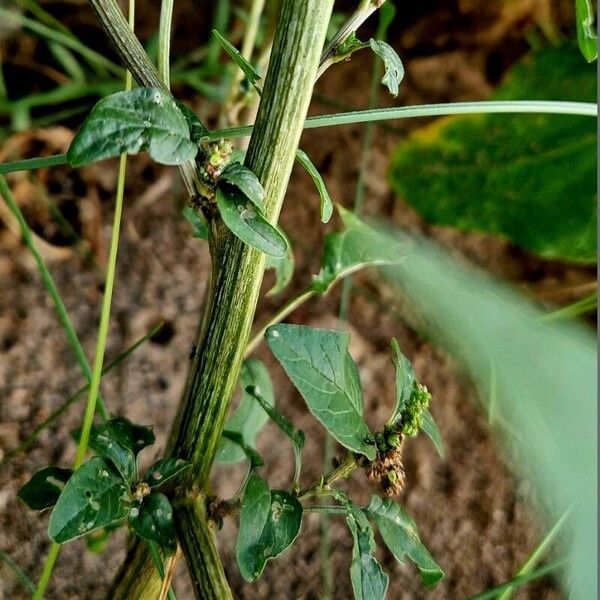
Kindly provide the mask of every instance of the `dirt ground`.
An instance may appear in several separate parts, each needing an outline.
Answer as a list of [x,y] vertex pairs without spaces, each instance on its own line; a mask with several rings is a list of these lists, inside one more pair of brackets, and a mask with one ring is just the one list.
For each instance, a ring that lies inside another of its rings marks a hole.
[[[398,565],[386,550],[377,554],[390,578],[389,599],[463,599],[512,577],[540,539],[541,528],[527,505],[527,487],[508,474],[471,389],[453,362],[412,330],[402,313],[387,302],[371,278],[358,276],[350,310],[351,352],[358,363],[366,397],[366,414],[375,426],[384,422],[393,402],[394,376],[388,344],[394,335],[433,395],[432,409],[448,451],[444,459],[438,457],[431,443],[422,436],[406,445],[405,460],[408,483],[399,500],[416,519],[422,538],[447,575],[433,591],[422,587],[413,564]],[[185,379],[210,265],[206,245],[191,238],[188,225],[179,216],[185,195],[176,170],[151,165],[145,156],[130,160],[118,274],[107,355],[112,358],[161,320],[167,322],[161,333],[103,380],[102,393],[112,411],[154,426],[158,441],[143,460],[149,462],[161,453]],[[448,2],[430,0],[408,10],[394,24],[392,41],[405,60],[407,73],[400,100],[404,104],[486,98],[510,65],[527,51],[526,32],[558,32],[570,23],[569,2],[518,0],[510,3],[467,0]],[[0,453],[13,447],[83,382],[32,260],[5,219],[0,225]],[[43,250],[88,355],[93,353],[116,172],[114,161],[75,172],[62,168],[37,173],[38,183],[18,174],[9,178],[16,196],[38,233],[49,242]],[[388,216],[408,228],[426,231],[457,253],[511,281],[540,300],[562,304],[574,300],[594,282],[594,271],[538,259],[499,239],[424,225],[409,207],[391,193],[386,176],[391,151],[416,122],[403,122],[377,128],[367,181],[367,213]],[[16,501],[16,492],[34,471],[48,464],[70,465],[75,455],[69,433],[81,420],[80,405],[43,434],[32,450],[0,468],[0,547],[36,581],[49,545],[46,535],[47,515],[34,514]],[[297,544],[268,566],[261,580],[251,585],[241,579],[234,560],[235,524],[227,521],[218,538],[228,576],[237,597],[257,599],[321,598],[319,517],[307,515]],[[258,323],[303,286],[317,270],[323,234],[337,224],[318,228],[318,198],[307,176],[295,169],[281,220],[295,247],[297,268],[293,284],[279,297],[260,300]],[[120,533],[100,556],[85,551],[85,542],[77,541],[63,548],[47,597],[65,600],[100,598],[125,556],[125,536]],[[301,144],[323,173],[334,200],[351,207],[359,167],[363,128],[355,126],[306,132]],[[258,353],[272,371],[278,405],[307,435],[303,481],[312,482],[321,472],[324,434],[269,353],[262,347]],[[359,55],[351,63],[338,65],[320,81],[311,111],[314,115],[333,110],[328,99],[356,108],[366,107],[372,61],[368,55]],[[293,458],[287,442],[270,423],[259,438],[258,448],[267,465],[263,472],[273,487],[289,485]],[[342,520],[332,520],[332,563],[336,599],[352,597],[348,574],[351,540]],[[55,200],[94,253],[95,261],[84,259],[85,248],[72,248],[39,207],[40,188]],[[338,326],[339,289],[327,297],[309,302],[294,313],[290,321],[319,326]],[[6,141],[3,148],[18,147],[23,156],[35,154],[41,145],[50,152],[63,151],[73,133],[68,129],[54,129],[33,141],[29,134]],[[517,598],[554,599],[562,597],[552,579],[547,578],[517,593]],[[215,492],[225,495],[234,492],[242,470],[217,468],[214,475]],[[0,567],[0,599],[26,598],[8,570]],[[349,492],[358,502],[367,502],[373,490],[360,474],[346,485]],[[192,599],[182,560],[175,583],[178,600]],[[382,105],[394,103],[381,92]],[[187,100],[198,109],[199,101],[190,96]]]

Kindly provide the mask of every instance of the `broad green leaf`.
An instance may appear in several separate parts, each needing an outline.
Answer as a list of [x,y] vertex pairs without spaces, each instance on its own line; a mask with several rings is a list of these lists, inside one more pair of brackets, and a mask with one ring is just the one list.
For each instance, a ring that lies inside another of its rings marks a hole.
[[84,535],[94,530],[108,525],[127,516],[130,505],[130,500],[128,487],[121,475],[114,471],[112,466],[100,457],[94,457],[76,470],[68,481],[55,506],[50,517],[48,532],[50,539],[61,544]]
[[55,505],[66,483],[73,473],[72,469],[66,469],[54,466],[50,466],[37,471],[26,484],[21,487],[17,495],[28,507],[34,510],[41,510],[51,507]]
[[71,143],[67,155],[68,160],[72,166],[81,166],[96,161],[117,156],[122,153],[135,154],[146,149],[155,161],[167,165],[178,165],[194,159],[198,151],[198,147],[191,139],[191,134],[188,122],[175,101],[169,94],[158,89],[141,87],[131,91],[119,92],[106,97],[96,104]]
[[385,69],[385,74],[382,80],[382,84],[385,85],[393,96],[398,96],[399,90],[399,86],[404,77],[405,73],[404,67],[402,62],[395,50],[388,44],[381,40],[371,39],[369,43],[372,50],[381,58],[384,63]]
[[199,239],[208,240],[209,236],[209,232],[206,223],[199,213],[191,206],[187,206],[183,209],[182,214],[192,227],[192,237]]
[[217,203],[220,214],[225,224],[236,236],[249,245],[269,255],[280,258],[286,256],[288,250],[286,238],[263,217],[259,209],[240,192],[234,189],[226,190],[218,186],[216,193]]
[[263,210],[265,195],[265,191],[257,177],[253,172],[242,164],[236,162],[232,162],[224,169],[220,177],[219,184],[224,181],[240,190],[259,210]]
[[[391,181],[395,192],[410,204],[430,223],[452,226],[466,231],[480,231],[500,235],[523,247],[544,257],[586,263],[596,263],[596,123],[589,119],[564,115],[502,115],[464,116],[442,119],[416,132],[397,149],[392,162]],[[596,101],[596,68],[583,62],[577,49],[570,45],[542,50],[531,55],[512,69],[505,82],[495,93],[495,99],[506,100],[514,99]]]
[[265,269],[274,269],[276,274],[276,281],[273,287],[267,292],[266,296],[272,296],[280,293],[290,282],[293,277],[295,262],[290,239],[281,231],[282,235],[286,237],[288,248],[288,250],[285,256],[277,258],[268,255],[266,258]]
[[346,520],[353,538],[353,546],[350,573],[355,600],[381,600],[385,598],[389,582],[389,578],[373,555],[376,546],[373,531],[363,511],[351,502],[346,502],[347,513]]
[[437,425],[430,411],[428,409],[422,413],[423,419],[421,429],[432,441],[441,457],[445,457],[445,451],[443,441]]
[[308,156],[302,150],[298,149],[296,154],[296,158],[298,161],[305,169],[313,181],[316,187],[320,197],[320,205],[321,221],[326,224],[330,219],[333,213],[333,202],[321,175]]
[[190,467],[190,462],[180,458],[171,457],[169,458],[164,458],[157,461],[149,468],[144,477],[144,481],[150,485],[150,487],[157,487],[171,481],[179,475],[185,470]]
[[185,119],[189,128],[191,141],[197,146],[201,144],[203,139],[209,132],[202,122],[198,117],[187,105],[182,102],[175,100],[175,102]]
[[598,56],[598,38],[595,26],[595,20],[594,7],[591,0],[575,0],[576,14],[577,36],[580,50],[584,57],[588,62],[592,62],[596,60]]
[[[245,390],[249,386],[254,386],[260,391],[260,395],[268,405],[273,406],[275,401],[271,380],[267,369],[261,361],[253,357],[244,361],[240,374],[240,385],[242,392],[240,403],[238,407],[228,418],[224,426],[225,430],[241,434],[243,440],[249,447],[254,448],[257,434],[261,430],[268,420],[268,416],[254,398]],[[247,455],[240,446],[229,439],[221,439],[216,454],[215,461],[221,463],[235,463],[244,459]]]
[[173,513],[171,505],[168,499],[165,495],[158,493],[151,493],[142,500],[141,504],[137,504],[131,507],[128,514],[128,521],[137,535],[145,539],[156,543],[166,552],[170,554],[175,552],[177,543],[177,539],[173,519]]
[[296,539],[301,525],[303,509],[298,499],[285,492],[279,491],[271,491],[267,483],[256,475],[252,473],[245,490],[240,515],[240,523],[236,546],[236,555],[241,574],[247,581],[253,581],[260,576],[267,561],[285,551]]
[[221,442],[225,442],[233,444],[237,446],[250,462],[250,471],[254,470],[264,465],[264,461],[258,452],[252,447],[246,443],[242,435],[238,432],[224,429],[222,433],[222,438]]
[[363,411],[363,400],[357,367],[348,351],[350,337],[347,333],[286,324],[279,324],[269,328],[265,335],[271,350],[303,397],[312,413],[324,426],[335,439],[348,449],[365,455],[371,460],[375,458],[376,451],[374,445],[367,443],[370,432],[362,417]]
[[400,263],[407,250],[400,244],[392,243],[386,238],[385,242],[377,243],[379,238],[373,229],[350,212],[337,205],[344,225],[344,230],[330,234],[325,238],[325,249],[320,272],[314,279],[311,287],[316,293],[325,294],[340,279],[363,268],[370,266],[380,266]]
[[420,540],[415,522],[409,515],[405,513],[399,505],[388,498],[382,500],[377,496],[373,496],[369,505],[366,510],[367,514],[374,519],[386,545],[399,562],[403,562],[405,554],[416,564],[420,571],[422,580],[425,585],[434,585],[442,579],[444,574],[431,555]]
[[108,421],[107,426],[110,430],[111,436],[133,452],[135,456],[145,448],[154,444],[156,440],[154,433],[150,427],[135,424],[126,418],[122,417],[114,417]]
[[241,54],[233,45],[216,30],[213,30],[213,34],[220,44],[230,57],[242,71],[259,94],[261,93],[261,91],[257,84],[257,83],[261,78],[254,68]]
[[400,417],[403,411],[407,405],[411,397],[416,379],[413,367],[409,360],[401,351],[398,343],[396,339],[392,339],[391,345],[396,355],[395,359],[396,381],[396,398],[394,408],[389,423],[395,423]]

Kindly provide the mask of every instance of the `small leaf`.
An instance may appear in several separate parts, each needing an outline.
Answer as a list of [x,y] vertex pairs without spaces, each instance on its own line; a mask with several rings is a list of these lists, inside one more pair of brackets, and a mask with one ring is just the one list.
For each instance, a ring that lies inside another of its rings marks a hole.
[[158,89],[141,87],[131,91],[119,92],[106,97],[96,104],[71,143],[67,155],[69,161],[72,166],[81,166],[96,161],[117,156],[122,153],[135,154],[146,149],[155,161],[167,165],[178,165],[194,159],[198,151],[198,146],[192,142],[188,122],[173,98],[165,92]]
[[[264,465],[264,461],[257,451],[246,443],[243,437],[239,432],[231,431],[223,429],[221,443],[228,443],[230,442],[238,447],[250,462],[250,471],[254,470]],[[225,447],[229,450],[229,445]]]
[[219,181],[225,181],[238,189],[256,206],[261,210],[263,209],[265,196],[265,191],[257,176],[249,169],[243,165],[237,162],[232,162],[223,170]]
[[594,8],[591,0],[575,0],[576,12],[577,36],[580,50],[586,60],[591,63],[598,58],[598,41],[597,32],[595,28],[595,19]]
[[395,361],[396,377],[396,399],[394,408],[389,423],[394,423],[398,421],[403,411],[409,402],[413,391],[414,384],[416,380],[415,374],[412,365],[408,359],[401,351],[396,339],[392,339],[391,343],[396,355]]
[[175,478],[190,466],[189,462],[183,459],[174,457],[164,458],[157,461],[149,468],[144,477],[144,481],[151,487],[157,487],[162,485]]
[[362,392],[357,368],[348,351],[350,337],[347,333],[286,324],[279,324],[268,329],[265,335],[271,350],[282,365],[290,378],[302,395],[313,415],[322,423],[332,436],[348,449],[365,455],[372,461],[375,457],[375,447],[365,442],[371,432],[362,417],[363,411],[363,403]]
[[280,258],[286,256],[288,249],[286,240],[280,232],[263,217],[259,209],[254,205],[240,192],[232,189],[227,191],[218,186],[216,195],[219,212],[225,224],[236,236],[249,245],[269,255]]
[[202,122],[198,117],[185,103],[175,100],[175,102],[185,119],[189,128],[191,141],[198,146],[202,143],[203,139],[209,132]]
[[337,205],[345,227],[343,231],[330,234],[325,238],[325,250],[320,273],[314,278],[311,288],[318,293],[325,294],[340,279],[365,267],[398,264],[402,261],[405,255],[405,251],[401,244],[390,243],[389,239],[384,240],[373,229],[359,219],[352,213]]
[[369,42],[372,50],[383,60],[385,67],[385,73],[382,82],[388,89],[393,96],[398,96],[399,90],[399,86],[404,77],[405,73],[404,67],[401,60],[396,52],[390,45],[383,41],[371,39]]
[[208,240],[209,236],[208,228],[204,220],[198,212],[191,206],[187,206],[183,209],[182,214],[192,227],[192,237],[199,239]]
[[297,536],[301,525],[303,509],[298,499],[285,492],[279,491],[271,491],[267,483],[256,475],[252,473],[246,486],[241,509],[239,530],[236,545],[236,555],[241,574],[247,581],[253,581],[261,575],[267,560],[280,554],[292,544]]
[[[240,383],[242,390],[241,400],[237,409],[230,415],[223,429],[241,434],[243,440],[250,448],[255,448],[255,440],[258,433],[268,420],[268,416],[251,395],[246,392],[247,386],[254,386],[260,390],[261,396],[268,405],[273,406],[275,401],[272,383],[265,365],[258,359],[252,358],[244,361],[240,374]],[[247,454],[239,445],[227,439],[221,439],[215,459],[218,463],[233,463],[243,460]]]
[[421,542],[415,522],[409,515],[405,513],[399,505],[388,498],[383,500],[377,496],[373,496],[370,504],[365,511],[375,520],[386,545],[399,562],[403,562],[404,556],[407,555],[416,564],[420,571],[423,583],[429,586],[434,585],[442,579],[444,574],[431,555]]
[[135,424],[126,418],[122,417],[114,417],[108,421],[107,426],[110,428],[112,436],[124,446],[128,448],[136,455],[145,448],[155,443],[156,439],[154,433],[150,427]]
[[144,539],[155,542],[166,552],[170,554],[175,552],[177,543],[177,539],[173,521],[173,513],[171,505],[168,499],[165,495],[158,493],[151,493],[143,499],[141,505],[135,505],[129,510],[128,521],[136,533],[138,535]]
[[254,68],[241,54],[233,45],[216,30],[213,30],[213,34],[220,44],[230,57],[242,71],[259,94],[261,93],[261,91],[257,84],[257,83],[261,78]]
[[437,425],[430,411],[428,410],[422,412],[423,421],[420,429],[429,437],[434,444],[440,456],[444,458],[445,452],[443,441]]
[[130,501],[128,487],[122,477],[101,457],[94,457],[76,470],[68,481],[54,508],[50,517],[48,532],[50,538],[60,544],[84,535],[94,530],[108,525],[128,515]]
[[66,483],[74,472],[70,469],[66,469],[54,466],[50,466],[37,471],[26,484],[21,487],[17,495],[28,507],[34,510],[41,510],[51,507],[55,505]]
[[296,158],[298,161],[305,169],[312,179],[317,189],[320,196],[321,202],[320,210],[321,214],[321,221],[326,224],[330,219],[333,213],[333,202],[326,187],[325,183],[319,172],[308,156],[302,150],[298,149],[296,154]]
[[375,549],[375,544],[373,531],[364,513],[359,507],[348,501],[346,505],[347,511],[346,519],[353,538],[353,546],[350,573],[355,600],[381,600],[385,598],[389,582],[389,578],[376,559],[372,554]]
[[272,296],[280,293],[290,282],[293,277],[295,262],[291,244],[288,237],[281,231],[281,232],[286,238],[288,250],[285,256],[277,258],[270,256],[266,257],[265,269],[274,269],[276,274],[276,281],[274,285],[266,294],[268,296]]

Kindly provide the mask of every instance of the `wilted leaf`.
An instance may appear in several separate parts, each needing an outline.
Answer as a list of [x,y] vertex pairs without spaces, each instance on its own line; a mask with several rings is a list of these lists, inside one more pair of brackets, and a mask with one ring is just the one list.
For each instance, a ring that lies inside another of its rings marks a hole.
[[66,483],[73,473],[72,469],[66,469],[54,466],[49,466],[36,472],[27,483],[20,488],[17,495],[28,507],[34,510],[41,510],[55,505]]
[[[244,443],[255,449],[255,440],[258,433],[268,420],[268,416],[252,396],[245,389],[250,386],[256,387],[260,392],[261,396],[266,403],[273,407],[275,399],[271,381],[268,371],[263,363],[259,359],[251,358],[243,362],[240,374],[240,384],[242,391],[241,400],[237,409],[228,418],[224,427],[226,431],[241,433]],[[221,463],[233,463],[243,460],[246,455],[242,448],[237,444],[227,439],[221,439],[216,454],[215,461]]]
[[286,324],[279,324],[269,328],[265,335],[271,350],[282,365],[290,378],[302,395],[312,413],[325,427],[332,436],[348,449],[363,454],[372,460],[375,456],[375,446],[366,442],[371,432],[362,417],[363,411],[363,399],[357,367],[348,351],[350,337],[347,333]]
[[[452,226],[469,231],[480,231],[502,235],[515,243],[544,257],[591,263],[596,262],[596,122],[590,118],[564,115],[501,115],[464,116],[441,120],[415,133],[399,147],[393,159],[391,179],[395,191],[415,208],[428,222]],[[511,71],[506,81],[495,94],[495,98],[504,100],[513,99],[596,101],[596,69],[584,62],[573,46],[545,49],[528,57]]]
[[76,470],[68,481],[55,506],[50,517],[48,532],[50,538],[60,544],[84,535],[94,530],[108,525],[127,516],[130,504],[128,487],[123,478],[101,457],[94,457]]
[[91,111],[73,140],[67,154],[71,166],[80,166],[125,153],[134,154],[146,149],[156,162],[169,165],[178,165],[194,159],[198,151],[198,146],[190,140],[191,134],[188,122],[175,101],[169,94],[158,89],[141,87],[131,91],[119,92],[106,97],[98,102]]
[[129,511],[128,520],[137,535],[145,539],[156,543],[165,551],[170,554],[176,551],[177,539],[173,521],[172,507],[168,499],[165,495],[158,493],[151,493],[142,500],[141,504],[134,505]]
[[399,505],[388,498],[383,500],[377,496],[373,496],[371,502],[366,511],[375,521],[386,545],[399,562],[403,562],[405,554],[416,564],[420,571],[422,580],[425,585],[433,585],[443,578],[444,574],[420,540],[415,521],[403,511]]
[[301,525],[303,509],[298,499],[285,492],[279,491],[271,491],[267,483],[256,475],[252,474],[245,489],[240,516],[240,522],[236,548],[237,561],[242,575],[249,582],[260,576],[267,561],[280,554],[292,544],[297,536]]
[[371,39],[370,42],[371,49],[381,58],[385,66],[385,74],[382,80],[382,84],[385,85],[393,96],[398,96],[399,90],[399,86],[404,77],[405,73],[404,67],[401,60],[396,52],[390,45],[383,41],[379,40]]
[[265,191],[258,178],[253,172],[242,164],[237,162],[232,162],[224,169],[220,177],[220,182],[224,181],[233,186],[243,193],[251,202],[261,210],[263,209],[265,195]]
[[298,149],[296,154],[296,158],[298,161],[305,169],[312,179],[316,187],[320,197],[320,207],[321,221],[326,224],[330,219],[333,213],[333,202],[330,196],[325,183],[320,173],[307,155],[302,150]]
[[264,465],[264,461],[257,451],[246,443],[242,435],[239,432],[223,429],[221,443],[230,443],[238,447],[245,456],[250,461],[250,470],[254,470]]
[[281,258],[286,256],[288,248],[286,239],[280,232],[263,217],[259,209],[239,191],[234,189],[226,190],[218,186],[216,193],[218,209],[225,224],[236,236],[249,245],[269,255]]

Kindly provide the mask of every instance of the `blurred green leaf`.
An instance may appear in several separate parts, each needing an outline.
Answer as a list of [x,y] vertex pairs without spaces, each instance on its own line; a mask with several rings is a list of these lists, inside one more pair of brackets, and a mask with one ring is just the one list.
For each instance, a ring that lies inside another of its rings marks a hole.
[[[235,432],[241,435],[245,444],[254,449],[257,434],[264,426],[268,420],[268,416],[251,394],[246,391],[249,386],[253,386],[259,390],[261,397],[268,405],[273,406],[275,401],[272,383],[267,369],[261,361],[252,357],[243,363],[240,375],[240,385],[242,392],[240,403],[238,407],[228,418],[225,424],[224,429],[230,432]],[[220,441],[214,461],[221,463],[235,463],[244,459],[246,454],[240,445],[228,439],[223,438]]]
[[167,165],[177,165],[193,160],[198,152],[198,146],[192,142],[188,122],[175,101],[169,94],[159,89],[141,87],[131,91],[119,92],[105,97],[96,104],[76,135],[68,150],[67,157],[71,165],[77,167],[124,153],[134,154],[146,149],[155,161]]
[[221,442],[225,442],[230,443],[238,447],[245,456],[250,461],[250,472],[264,465],[264,461],[257,451],[246,443],[243,436],[239,432],[223,429],[222,438]]
[[298,499],[285,492],[279,491],[271,491],[267,483],[256,475],[252,473],[246,486],[241,509],[239,530],[236,545],[236,555],[241,574],[247,581],[253,581],[260,576],[267,561],[285,551],[294,541],[298,535],[302,519],[303,509]]
[[187,206],[183,209],[182,214],[192,227],[192,237],[199,239],[208,240],[209,236],[208,228],[204,220],[197,211],[191,206]]
[[41,510],[51,507],[55,505],[66,483],[73,473],[72,469],[66,469],[54,466],[50,466],[37,471],[26,484],[21,487],[17,495],[28,507],[34,510]]
[[366,442],[371,433],[363,418],[363,399],[358,370],[348,350],[350,337],[348,333],[287,324],[279,324],[269,328],[265,334],[269,347],[305,400],[310,411],[324,426],[335,439],[348,449],[363,454],[373,461],[375,457],[375,446]]
[[588,62],[592,62],[596,60],[598,56],[598,41],[597,32],[595,26],[595,21],[594,6],[590,0],[575,0],[576,12],[576,16],[577,36],[580,50],[584,57]]
[[319,194],[321,203],[320,206],[321,221],[326,224],[330,219],[333,213],[333,202],[330,196],[325,183],[321,175],[306,153],[299,149],[298,149],[295,157],[308,173],[316,187]]
[[420,429],[431,439],[441,457],[445,457],[445,451],[443,441],[437,425],[430,411],[428,409],[422,413],[423,421]]
[[399,505],[388,498],[382,499],[377,496],[373,496],[369,505],[366,510],[367,514],[375,520],[386,545],[399,562],[403,562],[405,554],[416,564],[420,571],[422,580],[425,585],[434,585],[442,579],[444,574],[431,555],[420,540],[415,522]]
[[266,296],[272,296],[278,294],[285,289],[292,279],[294,273],[295,261],[290,240],[282,231],[279,232],[286,237],[288,251],[284,257],[275,257],[268,255],[266,258],[265,269],[275,269],[276,279],[274,286],[267,292]]
[[166,553],[171,554],[175,552],[177,543],[177,539],[173,519],[172,508],[168,499],[165,495],[158,493],[151,493],[142,500],[141,504],[133,506],[129,511],[128,516],[128,521],[136,533],[138,535],[144,539],[157,543]]
[[94,457],[76,470],[66,484],[50,516],[48,535],[54,541],[60,544],[82,536],[94,530],[108,525],[128,515],[130,503],[128,486],[122,477],[103,458]]
[[258,208],[240,192],[232,188],[227,190],[218,186],[216,194],[217,204],[220,214],[225,224],[236,236],[249,245],[271,256],[282,258],[286,256],[288,249],[286,238],[264,218]]
[[[449,225],[461,229],[499,234],[544,257],[591,263],[596,262],[596,124],[589,119],[562,115],[503,115],[465,116],[443,119],[415,133],[398,148],[393,160],[391,179],[395,191],[408,202],[430,223]],[[495,93],[494,98],[502,100],[529,98],[536,100],[556,99],[596,101],[596,69],[584,63],[575,47],[569,45],[543,50],[531,55],[512,69],[504,84]]]

